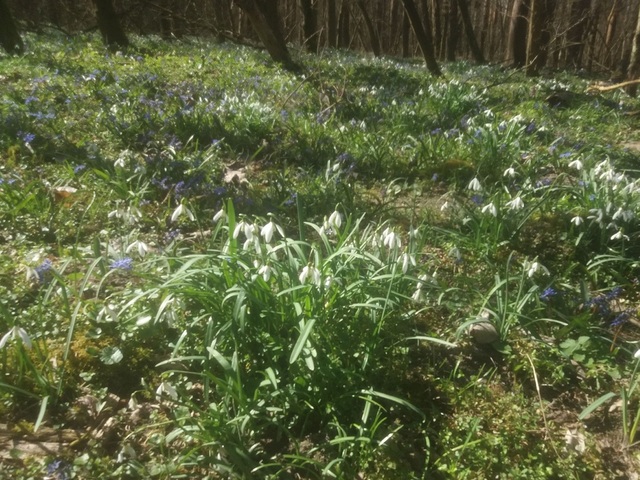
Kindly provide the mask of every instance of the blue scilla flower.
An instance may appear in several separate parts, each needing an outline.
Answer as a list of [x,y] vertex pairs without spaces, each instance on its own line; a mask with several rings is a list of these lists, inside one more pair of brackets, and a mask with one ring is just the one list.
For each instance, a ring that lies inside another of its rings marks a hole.
[[132,258],[128,257],[124,257],[124,258],[116,260],[113,261],[110,265],[110,269],[112,270],[116,270],[120,269],[123,270],[128,271],[132,270],[133,266],[133,262]]
[[613,328],[618,327],[622,325],[628,321],[630,317],[632,312],[629,310],[625,310],[617,315],[611,323],[611,327]]
[[51,280],[52,274],[52,270],[53,266],[51,261],[49,259],[45,259],[40,265],[35,268],[38,278],[39,283],[46,283]]
[[63,460],[57,459],[47,464],[46,470],[47,478],[53,480],[68,480],[70,477],[70,467],[68,463]]
[[546,302],[550,301],[552,298],[558,295],[558,291],[551,287],[547,287],[542,293],[539,298],[543,301]]

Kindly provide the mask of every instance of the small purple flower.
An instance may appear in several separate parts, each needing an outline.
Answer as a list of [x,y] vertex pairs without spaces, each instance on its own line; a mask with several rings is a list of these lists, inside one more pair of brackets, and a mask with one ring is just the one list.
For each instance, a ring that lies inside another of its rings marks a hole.
[[63,460],[57,459],[47,465],[46,470],[47,478],[54,480],[68,480],[70,477],[70,465]]
[[288,199],[283,203],[285,207],[290,207],[296,204],[297,197],[297,193],[292,193],[289,199]]
[[559,155],[559,158],[566,158],[571,156],[572,154],[572,152],[571,151],[567,151],[562,153]]
[[438,181],[439,177],[438,173],[434,173],[432,176],[431,181],[436,182]]
[[113,261],[110,265],[110,269],[112,270],[116,270],[120,269],[123,270],[128,271],[132,270],[133,266],[133,262],[132,258],[128,257],[124,257],[124,258],[116,260]]
[[544,302],[546,302],[550,301],[552,297],[554,297],[558,295],[558,291],[557,291],[551,287],[547,287],[542,293],[539,298]]
[[611,327],[613,328],[618,327],[622,325],[628,321],[631,315],[631,311],[629,310],[625,310],[617,315],[611,323]]
[[471,197],[471,201],[477,205],[479,206],[483,204],[484,200],[483,196],[479,195],[476,194]]
[[532,121],[526,128],[525,131],[527,134],[531,134],[536,130],[536,126],[535,122]]
[[21,137],[24,143],[28,145],[29,144],[30,144],[35,140],[36,136],[35,134],[31,133],[25,133],[19,132],[19,135],[21,135]]
[[51,261],[49,259],[45,259],[40,265],[35,268],[36,274],[37,272],[39,282],[43,284],[48,282],[52,278],[52,273],[51,271],[53,266]]
[[442,129],[438,127],[438,128],[433,129],[430,133],[432,136],[436,136],[442,134]]
[[86,169],[86,165],[82,164],[78,165],[76,165],[73,170],[74,172],[74,174],[78,174],[82,172]]

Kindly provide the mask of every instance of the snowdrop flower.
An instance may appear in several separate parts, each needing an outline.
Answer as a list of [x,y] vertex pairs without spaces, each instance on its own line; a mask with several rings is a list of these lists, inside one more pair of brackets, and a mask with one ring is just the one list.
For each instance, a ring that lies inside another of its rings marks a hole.
[[258,271],[258,274],[262,275],[263,278],[265,282],[268,282],[270,278],[272,272],[272,268],[271,267],[267,265],[262,265]]
[[222,219],[223,221],[227,219],[227,216],[225,211],[223,210],[225,209],[221,209],[214,215],[213,220],[213,222],[216,223],[220,220]]
[[337,211],[334,211],[329,217],[328,221],[328,225],[335,230],[339,229],[342,223],[342,218],[341,214]]
[[387,227],[383,232],[381,238],[383,245],[387,247],[390,251],[394,248],[401,248],[401,240],[399,236],[394,232]]
[[638,349],[634,354],[634,358],[639,359],[640,359],[640,349]]
[[159,403],[164,395],[168,395],[172,400],[178,400],[178,395],[176,390],[169,382],[163,381],[160,385],[156,390],[156,399]]
[[530,278],[534,276],[538,271],[540,271],[547,275],[549,275],[549,273],[548,269],[538,262],[536,261],[532,263],[531,264],[528,271],[528,275]]
[[264,226],[263,226],[260,232],[261,235],[264,239],[266,243],[270,243],[271,239],[272,240],[275,229],[275,224],[271,221]]
[[618,230],[615,234],[610,237],[611,240],[620,240],[622,239],[629,240],[629,237],[623,234],[622,231],[623,230]]
[[0,349],[4,348],[9,340],[20,340],[25,347],[30,350],[32,347],[32,343],[30,338],[26,331],[22,327],[15,326],[0,339]]
[[504,171],[503,176],[508,177],[515,177],[516,173],[514,168],[513,167],[509,167]]
[[175,222],[180,216],[185,215],[190,219],[188,220],[194,221],[195,217],[193,213],[186,207],[181,203],[174,211],[171,217],[171,222]]
[[144,257],[148,251],[148,247],[147,244],[139,240],[137,240],[131,244],[127,247],[126,252],[128,254],[132,251],[137,251],[140,257]]
[[450,208],[450,205],[448,201],[445,201],[443,205],[440,208],[441,211],[443,212]]
[[574,168],[579,171],[582,170],[583,166],[582,162],[580,160],[576,159],[569,163],[568,165],[570,168]]
[[580,226],[584,221],[582,217],[580,216],[576,216],[571,219],[571,223],[575,225],[576,226]]
[[520,210],[524,207],[524,203],[519,195],[517,197],[510,201],[506,203],[506,206],[511,210]]
[[402,270],[403,274],[406,274],[410,265],[415,266],[416,266],[416,261],[414,257],[414,256],[407,253],[403,253],[398,260],[398,262],[402,264]]
[[497,210],[494,204],[493,203],[489,203],[482,208],[482,213],[487,213],[487,212],[494,216],[494,217],[497,216]]
[[468,185],[468,189],[472,191],[481,191],[482,189],[482,187],[477,177],[474,177],[470,182]]
[[321,282],[321,273],[318,269],[313,266],[308,265],[304,267],[299,275],[299,279],[302,284],[306,283],[307,279],[310,279],[311,283],[316,284],[314,285],[320,286]]

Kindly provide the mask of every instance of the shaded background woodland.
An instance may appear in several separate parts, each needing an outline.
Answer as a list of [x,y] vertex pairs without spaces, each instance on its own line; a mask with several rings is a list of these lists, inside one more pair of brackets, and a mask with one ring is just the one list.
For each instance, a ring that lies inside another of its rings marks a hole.
[[[639,0],[578,0],[558,2],[551,0],[245,0],[3,0],[13,15],[20,31],[58,28],[69,33],[97,29],[96,6],[110,4],[125,32],[145,35],[156,34],[168,38],[180,38],[186,36],[215,36],[220,39],[259,45],[264,42],[251,20],[251,9],[276,10],[278,27],[287,43],[302,46],[311,51],[332,47],[372,52],[376,55],[419,56],[421,52],[415,29],[407,13],[413,7],[418,12],[426,32],[433,40],[433,55],[438,61],[473,58],[479,61],[502,62],[518,66],[533,62],[533,57],[527,57],[527,50],[534,42],[536,67],[571,68],[608,72],[619,78],[632,77],[629,67],[638,20]],[[481,51],[473,52],[474,39]]]

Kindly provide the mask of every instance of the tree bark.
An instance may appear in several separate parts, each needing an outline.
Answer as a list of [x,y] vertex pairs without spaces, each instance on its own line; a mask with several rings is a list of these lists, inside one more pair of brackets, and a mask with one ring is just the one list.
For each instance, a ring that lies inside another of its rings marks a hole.
[[375,27],[367,9],[364,0],[357,0],[357,5],[360,10],[362,15],[367,29],[371,48],[374,54],[374,56],[379,57],[381,54],[381,46],[379,37]]
[[300,5],[303,15],[303,21],[304,43],[308,51],[312,53],[317,53],[319,48],[319,34],[317,26],[318,13],[316,0],[300,0]]
[[[627,80],[634,80],[640,73],[640,7],[639,5],[637,20],[632,42],[631,53],[627,75]],[[629,95],[635,96],[637,92],[637,84],[633,84],[628,86],[626,90]]]
[[351,15],[349,7],[349,1],[343,0],[338,18],[338,29],[337,46],[340,48],[348,49],[351,43]]
[[546,62],[548,54],[548,47],[551,36],[551,32],[549,26],[551,23],[555,6],[554,0],[532,0],[531,7],[527,48],[527,57],[526,76],[532,76],[537,75]]
[[[428,25],[426,29],[423,24],[415,4],[413,0],[402,0],[406,12],[424,57],[428,69],[433,75],[440,76],[442,75],[441,71],[436,60],[430,25]],[[428,12],[426,12],[425,17],[429,18]]]
[[253,28],[269,54],[274,61],[282,65],[285,69],[296,72],[300,70],[300,66],[295,63],[292,59],[287,48],[282,29],[278,12],[278,6],[276,0],[235,0],[235,2],[246,14]]
[[410,36],[410,24],[409,19],[407,13],[403,9],[402,28],[402,58],[409,58]]
[[571,6],[570,19],[571,24],[567,36],[567,58],[568,64],[577,69],[581,67],[584,48],[584,36],[591,8],[591,0],[575,0]]
[[457,0],[457,4],[461,15],[465,31],[471,52],[476,62],[481,64],[485,63],[484,57],[476,38],[473,28],[472,20],[471,19],[468,8],[467,0]]
[[456,0],[449,0],[447,17],[446,22],[448,26],[445,57],[447,61],[455,61],[456,57],[456,52],[460,35],[459,21],[458,16],[458,4]]
[[338,39],[338,14],[337,9],[336,0],[328,0],[327,5],[327,43],[330,48],[336,48]]
[[111,0],[95,0],[97,11],[97,19],[98,27],[101,33],[105,45],[111,49],[124,48],[128,47],[129,43],[128,39],[121,25],[117,14],[114,8]]
[[506,61],[511,63],[515,67],[521,67],[525,65],[526,61],[528,26],[529,0],[515,0],[512,11],[509,26],[508,40]]
[[5,0],[0,0],[0,43],[5,51],[10,54],[22,54],[24,51],[24,45],[18,31],[12,15]]

